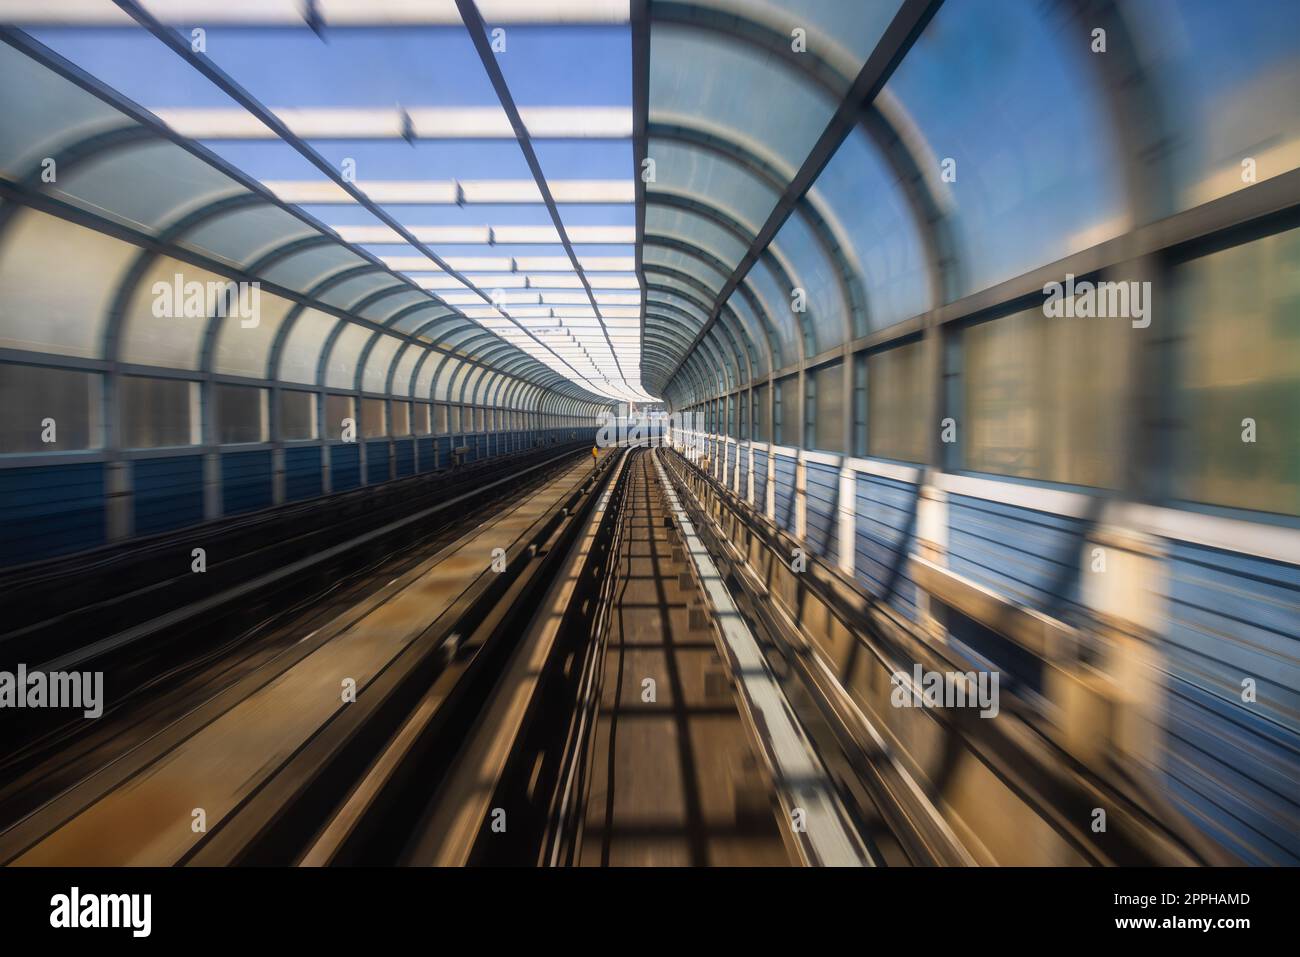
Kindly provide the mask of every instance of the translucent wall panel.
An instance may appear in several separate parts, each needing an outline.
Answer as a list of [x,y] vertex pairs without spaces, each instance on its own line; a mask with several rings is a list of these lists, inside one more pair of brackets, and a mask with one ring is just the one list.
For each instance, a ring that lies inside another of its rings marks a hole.
[[792,281],[803,291],[802,304],[806,321],[811,327],[815,343],[814,352],[820,352],[843,343],[850,332],[849,309],[841,289],[839,276],[827,253],[819,243],[801,215],[797,212],[788,217],[769,248],[784,258],[792,274]]
[[1048,319],[1038,308],[969,327],[963,331],[965,466],[974,470],[1081,485],[1112,487],[1120,475],[1125,355],[1133,336],[1143,334],[1124,319]]
[[428,435],[431,430],[431,405],[426,402],[413,402],[412,407],[412,431],[419,435]]
[[351,389],[356,387],[357,366],[363,349],[373,334],[372,330],[349,321],[344,327],[335,340],[333,347],[328,357],[328,363],[325,373],[325,384],[328,388]]
[[[90,357],[101,356],[104,322],[121,277],[139,253],[138,248],[34,210],[16,212],[0,239],[0,347]],[[67,263],[77,263],[76,281],[68,281]]]
[[119,409],[122,445],[126,448],[147,448],[198,445],[201,441],[199,383],[175,379],[159,379],[125,376],[119,380]]
[[750,306],[744,295],[738,290],[728,299],[727,306],[741,322],[753,346],[755,366],[754,373],[755,377],[765,375],[770,371],[769,360],[770,347],[764,324]]
[[44,367],[0,363],[0,454],[85,450],[99,447],[102,441],[100,406],[101,378],[98,374]]
[[[1300,514],[1300,434],[1294,420],[1300,408],[1300,230],[1291,230],[1179,265],[1174,274],[1180,341],[1177,466],[1173,471],[1176,495],[1185,499],[1291,515]],[[1253,424],[1252,442],[1243,441]]]
[[744,224],[754,233],[759,230],[778,201],[778,193],[739,163],[715,153],[674,141],[653,138],[649,140],[647,155],[655,161],[655,182],[647,187],[649,191],[674,193],[688,196],[715,207]]
[[869,456],[923,463],[927,456],[926,393],[928,379],[924,373],[923,346],[921,342],[912,342],[867,356],[867,452]]
[[395,368],[392,381],[392,391],[394,395],[408,396],[412,394],[411,386],[413,374],[421,356],[426,350],[410,345],[402,351]]
[[266,378],[271,350],[281,325],[293,305],[290,301],[262,291],[256,298],[258,314],[250,318],[231,316],[219,321],[213,365],[214,371],[222,374]]
[[773,441],[777,444],[798,447],[800,440],[802,398],[799,388],[799,380],[797,376],[789,376],[777,381],[774,402],[773,429]]
[[269,439],[268,390],[261,388],[223,384],[218,383],[213,388],[216,437],[217,444],[253,443],[264,442]]
[[412,394],[416,398],[428,400],[432,397],[433,378],[442,355],[434,353],[428,355],[419,368]]
[[1300,166],[1300,10],[1295,3],[1254,0],[1226,3],[1216,0],[1151,0],[1122,6],[1149,80],[1153,84],[1171,137],[1162,144],[1161,162],[1169,165],[1173,208],[1182,210],[1248,186],[1243,174],[1243,159],[1253,159],[1255,181],[1264,181]]
[[719,390],[720,392],[729,391],[737,386],[735,364],[738,360],[730,346],[719,333],[717,324],[710,331],[706,338],[712,347],[714,354],[720,358],[720,367],[718,371],[722,379]]
[[844,252],[864,284],[867,299],[865,316],[854,314],[854,336],[859,336],[925,312],[931,307],[929,276],[915,218],[909,208],[901,186],[870,143],[860,127],[850,133],[816,181],[812,190],[827,210],[831,229],[841,236]]
[[229,314],[250,315],[257,290],[246,286],[238,299],[225,299],[230,280],[168,256],[153,261],[134,290],[123,317],[117,358],[129,363],[197,370],[200,366],[200,353],[209,320],[221,305]]
[[808,376],[811,383],[811,402],[809,406],[808,423],[810,427],[810,440],[807,445],[815,449],[836,452],[844,452],[844,426],[846,411],[843,367],[840,361],[813,371]]
[[782,287],[766,264],[760,259],[748,272],[744,281],[754,294],[765,314],[775,335],[775,344],[779,357],[778,367],[784,367],[798,362],[802,355],[802,330],[797,316],[792,310],[791,290]]
[[362,390],[366,392],[383,393],[387,392],[387,384],[388,374],[397,351],[402,346],[402,340],[392,336],[380,334],[372,346],[363,373]]
[[405,436],[411,434],[411,403],[404,401],[394,401],[390,403],[391,433],[396,436]]
[[[461,364],[459,360],[447,356],[438,371],[434,389],[434,398],[444,401],[448,399],[453,377],[459,371]],[[436,361],[431,357],[430,362]]]
[[293,390],[284,390],[280,392],[278,437],[283,440],[311,440],[318,438],[318,428],[316,412],[316,394]]
[[477,388],[483,373],[482,367],[473,366],[469,368],[452,397],[466,403],[476,403],[482,400]]
[[373,438],[388,435],[386,417],[386,401],[381,399],[362,398],[361,405],[360,435],[365,438]]
[[283,381],[316,385],[319,361],[322,349],[335,325],[342,320],[314,309],[306,309],[296,319],[286,339],[280,359],[278,377]]
[[[944,4],[888,83],[882,108],[889,117],[889,97],[896,97],[903,113],[895,122],[901,127],[914,123],[925,141],[926,154],[915,157],[955,227],[959,272],[957,296],[977,291],[1122,233],[1129,225],[1120,190],[1121,164],[1111,137],[1112,123],[1100,100],[1099,86],[1084,70],[1078,28],[1065,29],[1048,6],[989,0]],[[955,182],[941,181],[939,164],[954,160]]]
[[342,438],[345,421],[351,419],[355,427],[355,406],[354,397],[345,395],[327,394],[325,398],[325,406],[324,417],[326,438],[333,440]]
[[720,315],[718,325],[725,333],[724,339],[728,347],[735,355],[735,360],[737,364],[737,386],[743,386],[749,382],[749,364],[751,360],[750,351],[747,347],[742,333],[730,312]]

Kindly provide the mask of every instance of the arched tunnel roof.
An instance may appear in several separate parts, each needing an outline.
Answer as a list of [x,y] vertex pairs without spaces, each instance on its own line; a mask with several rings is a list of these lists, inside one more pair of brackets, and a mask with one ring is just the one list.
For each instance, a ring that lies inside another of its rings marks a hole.
[[[591,401],[662,399],[677,409],[735,388],[823,365],[862,347],[915,337],[928,324],[978,313],[985,295],[1010,282],[1031,292],[1039,269],[1095,249],[1105,267],[1107,242],[1233,191],[1222,161],[1260,143],[1259,131],[1212,126],[1215,104],[1269,93],[1269,72],[1293,62],[1262,14],[1235,22],[1222,5],[1189,2],[1166,11],[1187,37],[1231,30],[1218,93],[1187,82],[1189,68],[1137,6],[924,0],[836,4],[755,0],[566,0],[548,3],[265,2],[256,9],[199,0],[171,19],[164,4],[106,1],[52,14],[45,3],[6,2],[0,77],[17,95],[0,121],[4,208],[0,209],[0,345],[86,359],[419,395],[459,362]],[[150,317],[144,292],[176,272],[261,283],[265,304],[260,334],[233,338],[222,325],[176,327]],[[74,290],[58,262],[31,262],[32,236],[66,246],[81,270]],[[61,285],[66,321],[32,320],[23,298]],[[1296,166],[1289,141],[1271,151],[1260,175],[1286,174]],[[965,42],[996,19],[1002,52]],[[1178,161],[1152,161],[1158,142],[1178,142]],[[1097,24],[1110,36],[1104,58],[1091,49]]]

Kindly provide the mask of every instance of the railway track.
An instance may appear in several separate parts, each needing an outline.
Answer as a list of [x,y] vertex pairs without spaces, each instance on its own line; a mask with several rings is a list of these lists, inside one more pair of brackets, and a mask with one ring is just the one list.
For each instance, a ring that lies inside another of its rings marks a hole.
[[573,521],[573,511],[591,492],[600,473],[584,455],[560,473],[301,639],[168,722],[150,725],[127,750],[57,794],[0,835],[0,859],[15,864],[157,864],[274,861],[291,854],[336,793],[344,793],[353,774],[350,767],[382,741],[385,727],[397,721],[426,682],[465,656],[459,640],[490,616],[501,595],[532,565],[540,547]]

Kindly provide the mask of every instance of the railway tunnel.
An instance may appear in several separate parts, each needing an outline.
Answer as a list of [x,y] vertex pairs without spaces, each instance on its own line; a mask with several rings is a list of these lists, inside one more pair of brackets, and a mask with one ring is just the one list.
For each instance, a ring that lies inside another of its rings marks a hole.
[[878,0],[824,4],[807,0],[269,0],[263,3],[0,0],[0,862],[16,866],[1204,866],[1300,864],[1300,6],[1285,0]]

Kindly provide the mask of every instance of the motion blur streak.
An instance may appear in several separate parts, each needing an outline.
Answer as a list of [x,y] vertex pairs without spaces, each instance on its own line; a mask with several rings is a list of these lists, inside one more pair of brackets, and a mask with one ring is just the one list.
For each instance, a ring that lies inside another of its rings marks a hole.
[[[0,861],[19,864],[540,865],[1296,865],[1300,857],[1300,5],[1286,0],[557,0],[170,2],[0,0],[0,679]],[[91,680],[75,697],[35,688],[48,675]]]

